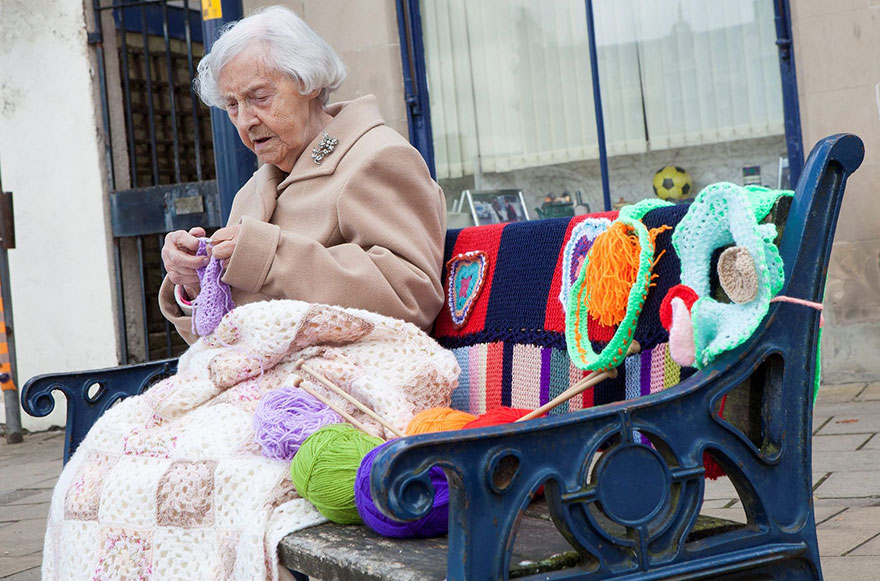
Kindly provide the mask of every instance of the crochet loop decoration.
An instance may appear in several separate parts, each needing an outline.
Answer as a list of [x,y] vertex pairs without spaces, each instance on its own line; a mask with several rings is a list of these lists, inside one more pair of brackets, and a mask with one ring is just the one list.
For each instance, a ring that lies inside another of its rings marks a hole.
[[[672,204],[658,199],[648,199],[622,209],[618,218],[593,244],[576,281],[571,290],[566,311],[566,340],[569,356],[578,368],[593,371],[607,370],[621,363],[631,342],[652,278],[651,269],[656,263],[654,256],[656,235],[669,227],[663,227],[650,230],[640,221],[646,213],[656,208]],[[619,324],[612,338],[599,354],[594,351],[588,332],[588,316],[607,324]]]
[[[708,186],[699,194],[673,234],[672,241],[681,262],[681,282],[694,290],[699,297],[691,309],[695,349],[695,366],[701,370],[720,354],[740,345],[753,334],[768,311],[770,299],[782,289],[784,278],[783,264],[775,243],[777,228],[773,223],[761,223],[780,197],[793,195],[792,191],[778,191],[756,186],[743,187],[730,183],[719,183]],[[739,263],[749,262],[749,268],[740,269],[739,274],[750,279],[732,283],[733,271],[727,273],[725,286],[729,289],[754,287],[754,292],[745,292],[737,298],[744,302],[722,303],[712,298],[710,274],[713,252],[729,246],[736,246]],[[748,252],[750,260],[741,255]]]

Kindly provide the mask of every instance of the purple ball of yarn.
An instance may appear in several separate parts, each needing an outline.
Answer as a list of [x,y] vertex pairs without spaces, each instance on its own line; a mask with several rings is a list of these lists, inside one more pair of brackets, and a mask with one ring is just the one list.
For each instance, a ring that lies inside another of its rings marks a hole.
[[391,519],[382,514],[373,502],[370,491],[370,474],[375,456],[385,443],[370,451],[363,459],[356,475],[355,486],[355,504],[364,523],[377,533],[386,537],[402,538],[431,537],[445,535],[448,531],[449,487],[445,474],[440,467],[432,467],[428,472],[435,491],[433,506],[427,514],[416,521],[404,522]]
[[254,415],[253,426],[255,434],[255,441],[263,447],[263,456],[274,459],[290,461],[308,437],[323,426],[344,421],[339,415],[314,397],[296,387],[286,386],[270,392],[263,397]]

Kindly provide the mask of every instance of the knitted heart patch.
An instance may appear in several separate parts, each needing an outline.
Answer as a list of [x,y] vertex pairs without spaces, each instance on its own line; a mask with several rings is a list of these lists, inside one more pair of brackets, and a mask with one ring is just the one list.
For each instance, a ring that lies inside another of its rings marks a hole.
[[458,329],[464,326],[478,298],[486,277],[488,262],[488,256],[483,251],[473,251],[458,255],[450,259],[447,264],[448,278],[448,305],[454,326]]

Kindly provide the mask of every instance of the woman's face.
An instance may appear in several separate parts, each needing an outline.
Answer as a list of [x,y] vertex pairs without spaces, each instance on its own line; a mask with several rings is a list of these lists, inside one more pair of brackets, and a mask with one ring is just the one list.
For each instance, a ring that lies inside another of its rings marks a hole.
[[318,91],[308,95],[300,94],[298,83],[286,74],[268,68],[255,50],[251,49],[236,56],[221,69],[218,81],[221,97],[225,100],[227,113],[235,126],[243,143],[256,154],[261,162],[273,164],[283,171],[290,173],[295,162],[308,144],[317,136],[322,126],[321,118],[322,109],[317,98]]

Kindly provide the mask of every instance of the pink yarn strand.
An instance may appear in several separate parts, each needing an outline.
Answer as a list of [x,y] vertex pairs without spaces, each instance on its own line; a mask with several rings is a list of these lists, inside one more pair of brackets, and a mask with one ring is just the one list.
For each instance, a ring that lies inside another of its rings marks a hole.
[[786,296],[777,296],[770,299],[769,303],[778,302],[785,302],[814,308],[820,312],[820,328],[824,326],[824,317],[822,313],[824,306],[820,303],[805,300]]

